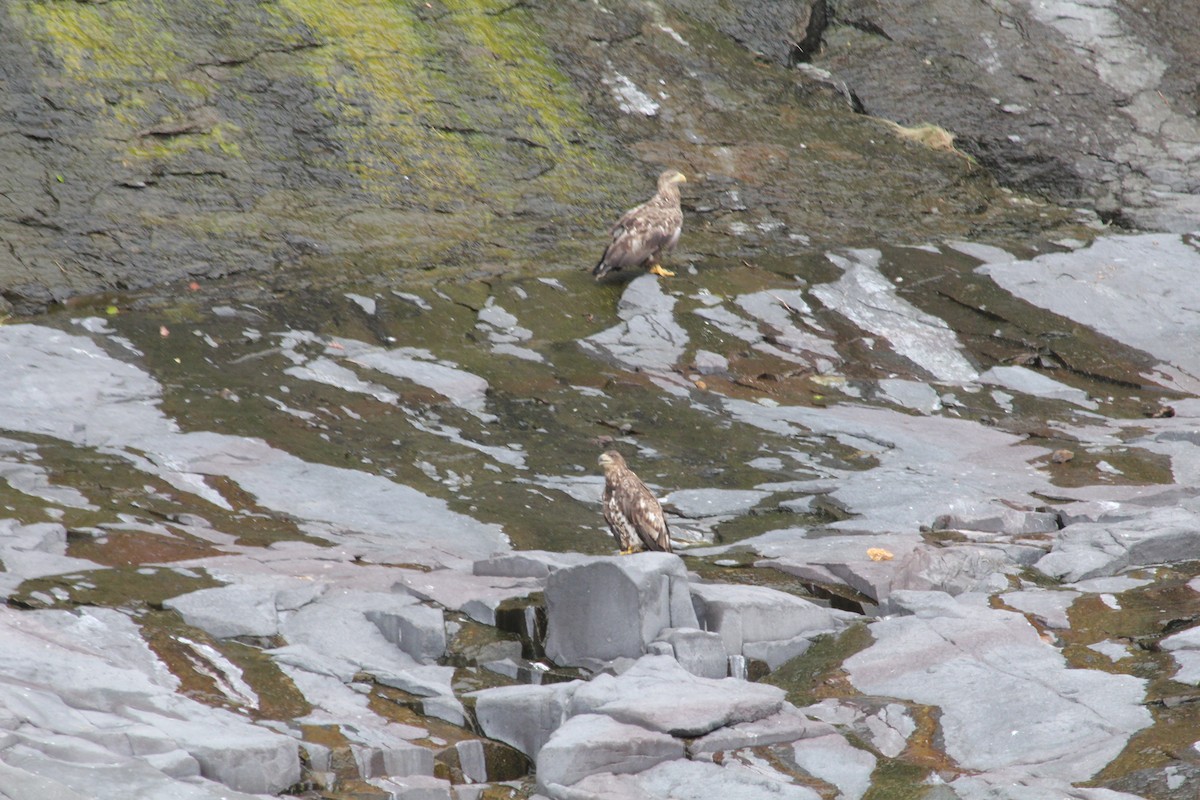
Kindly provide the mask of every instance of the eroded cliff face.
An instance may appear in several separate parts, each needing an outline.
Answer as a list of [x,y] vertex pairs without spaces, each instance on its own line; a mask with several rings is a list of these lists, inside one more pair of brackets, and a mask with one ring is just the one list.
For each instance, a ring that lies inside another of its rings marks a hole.
[[988,175],[960,155],[906,143],[880,122],[853,113],[841,87],[787,69],[787,47],[768,47],[807,5],[773,3],[734,12],[719,5],[557,2],[306,2],[240,3],[139,0],[105,3],[19,2],[0,8],[0,67],[3,77],[0,196],[0,294],[21,313],[76,295],[278,268],[314,267],[318,274],[349,272],[395,283],[408,270],[448,275],[586,268],[606,223],[651,190],[650,178],[665,164],[689,172],[687,247],[714,259],[782,258],[813,243],[918,242],[941,236],[1030,237],[1062,225],[1064,213],[1019,202],[996,189]]
[[1068,0],[988,0],[978,3],[899,0],[848,0],[837,3],[837,24],[829,28],[824,50],[813,60],[850,86],[867,112],[906,124],[934,123],[957,133],[962,149],[976,157],[1007,186],[1064,204],[1089,207],[1114,224],[1142,229],[1188,232],[1196,228],[1200,210],[1195,190],[1200,174],[1200,128],[1194,78],[1200,58],[1196,43],[1193,6],[1166,1],[1085,3]]

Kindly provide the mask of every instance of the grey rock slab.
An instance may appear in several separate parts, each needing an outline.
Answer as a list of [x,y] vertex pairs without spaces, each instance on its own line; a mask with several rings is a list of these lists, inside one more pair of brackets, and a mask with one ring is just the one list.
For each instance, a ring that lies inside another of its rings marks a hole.
[[293,516],[305,530],[340,542],[355,539],[364,555],[374,548],[394,548],[396,537],[404,537],[411,548],[460,557],[483,558],[510,548],[502,529],[451,511],[446,503],[377,474],[305,461],[257,439],[203,431],[184,433],[160,410],[161,386],[139,367],[115,358],[89,337],[70,334],[36,325],[7,325],[0,328],[0,363],[5,364],[5,391],[0,394],[0,414],[7,430],[46,435],[84,447],[103,448],[182,491],[227,508],[228,502],[206,482],[206,476],[227,477],[266,508]]
[[367,746],[352,744],[350,748],[360,776],[366,779],[380,777],[434,776],[435,754],[431,748],[405,742],[394,742],[385,747]]
[[1200,548],[1200,515],[1183,508],[1153,508],[1137,518],[1121,523],[1079,523],[1064,528],[1055,540],[1050,552],[1036,563],[1036,569],[1051,577],[1070,582],[1097,577],[1110,576],[1130,567],[1194,559]]
[[[590,557],[582,554],[532,550],[523,550],[476,561],[472,566],[473,575],[506,578],[523,578],[544,579],[553,571],[587,561]],[[595,494],[595,498],[599,497],[598,491],[590,494]]]
[[536,763],[537,784],[543,789],[555,785],[569,786],[590,775],[601,773],[633,773],[640,772],[664,761],[683,758],[686,753],[683,742],[667,734],[618,721],[609,716],[598,714],[581,714],[573,717],[559,727],[538,753]]
[[724,356],[713,352],[701,349],[696,351],[693,357],[692,365],[701,375],[725,374],[728,372],[729,362]]
[[1093,500],[1091,501],[1079,501],[1060,506],[1057,510],[1061,526],[1066,527],[1080,522],[1105,523],[1113,523],[1127,521],[1144,513],[1144,509],[1114,500]]
[[1066,253],[1047,254],[1031,259],[988,264],[976,269],[1019,298],[1091,327],[1118,341],[1151,354],[1165,362],[1159,372],[1174,378],[1178,387],[1194,395],[1200,384],[1200,355],[1194,345],[1200,332],[1200,291],[1192,282],[1179,280],[1179,276],[1200,271],[1200,254],[1190,239],[1169,233],[1098,237],[1089,247]]
[[897,703],[889,703],[876,713],[866,716],[863,720],[863,726],[867,729],[869,742],[885,757],[894,758],[900,755],[907,746],[909,738],[917,729],[916,723],[906,707]]
[[844,737],[836,732],[827,735],[800,740],[792,746],[793,756],[797,765],[810,774],[838,788],[840,798],[847,800],[860,800],[871,785],[871,775],[877,763],[876,757],[868,751],[853,747]]
[[[1002,590],[1009,587],[1007,575],[1017,572],[1022,565],[1009,555],[1003,547],[984,547],[968,545],[940,548],[921,545],[897,563],[891,581],[891,590],[934,590],[956,595],[966,592]],[[1040,556],[1043,551],[1034,551],[1031,555]]]
[[176,693],[178,682],[141,638],[140,630],[130,618],[112,609],[94,608],[73,612],[0,610],[0,634],[6,643],[0,653],[0,707],[22,722],[25,742],[46,741],[48,756],[68,760],[112,760],[112,756],[154,756],[164,769],[187,774],[196,765],[203,776],[238,791],[275,793],[292,785],[301,777],[297,741],[271,731],[225,709],[209,707]]
[[901,406],[926,414],[931,414],[942,409],[942,404],[939,393],[927,383],[909,380],[893,378],[894,379],[882,379],[878,382],[880,390],[887,399]]
[[793,783],[790,777],[776,771],[760,760],[748,765],[732,759],[721,766],[710,762],[682,760],[668,761],[634,775],[601,774],[589,776],[570,787],[554,787],[554,800],[714,800],[820,800],[821,795],[810,788]]
[[66,530],[60,523],[36,523],[24,525],[13,519],[1,519],[0,524],[0,564],[4,564],[4,571],[0,573],[0,596],[6,596],[27,579],[99,568],[99,564],[66,555]]
[[516,685],[480,690],[466,695],[474,700],[475,716],[484,734],[514,747],[532,759],[536,758],[542,747],[558,727],[567,719],[570,697],[581,682],[542,685]]
[[1168,651],[1179,666],[1179,670],[1171,677],[1177,682],[1192,685],[1200,685],[1200,628],[1194,627],[1164,638],[1160,643],[1163,649]]
[[1092,410],[1098,408],[1098,403],[1090,399],[1086,392],[1055,380],[1043,374],[1022,366],[995,366],[978,376],[978,380],[981,384],[1000,386],[1014,392],[1042,398],[1062,400]]
[[687,332],[675,319],[673,313],[676,299],[664,291],[657,276],[640,275],[627,285],[617,305],[617,313],[622,321],[617,325],[581,340],[580,344],[585,351],[612,361],[628,369],[647,372],[660,377],[668,377],[677,382],[678,378],[672,374],[677,362],[683,354],[689,340]]
[[543,582],[534,578],[510,577],[471,574],[459,569],[436,569],[428,572],[406,571],[396,585],[396,589],[423,600],[430,601],[450,610],[461,611],[482,624],[495,625],[495,613],[500,604],[506,600],[524,597],[542,589]]
[[451,783],[445,779],[422,775],[414,775],[398,778],[389,778],[379,777],[371,779],[367,782],[388,793],[389,800],[454,800],[455,796]]
[[[350,743],[385,751],[395,748],[406,749],[412,740],[428,737],[430,732],[425,728],[389,721],[370,712],[370,693],[365,686],[347,685],[339,679],[302,670],[282,663],[280,669],[313,707],[308,713],[295,719],[296,724],[319,726],[341,725],[341,733]],[[319,768],[313,760],[315,770],[327,771],[330,767]],[[328,759],[328,748],[322,757]],[[353,724],[342,725],[347,719]]]
[[682,628],[665,629],[660,635],[660,641],[669,645],[667,655],[672,655],[679,664],[689,672],[700,677],[718,679],[726,677],[728,673],[728,655],[719,634],[696,629]]
[[813,719],[789,703],[784,703],[779,712],[755,721],[738,723],[715,730],[691,742],[688,748],[691,758],[711,757],[715,753],[732,751],[746,748],[793,742],[803,739],[836,733],[834,727],[826,722]]
[[728,725],[759,720],[777,713],[783,706],[785,691],[777,687],[729,678],[717,680],[702,678],[689,673],[671,657],[643,656],[631,667],[619,676],[601,675],[575,689],[568,708],[571,714],[605,714],[619,721],[678,736],[696,737]]
[[1001,533],[1017,536],[1021,535],[1057,532],[1060,528],[1058,515],[1052,512],[1020,510],[996,503],[990,508],[978,508],[943,515],[934,521],[933,528],[939,530],[959,530]]
[[995,507],[998,499],[1019,506],[1035,507],[1043,502],[1034,494],[1056,492],[1046,475],[1029,462],[1048,453],[1046,449],[1028,445],[1021,437],[971,421],[941,416],[918,416],[891,409],[844,404],[819,409],[783,405],[772,407],[744,400],[723,398],[725,411],[735,419],[780,435],[827,436],[876,457],[877,466],[870,470],[841,472],[828,497],[856,517],[833,523],[828,527],[886,533],[917,531],[940,516],[963,509]]
[[[168,735],[199,762],[202,776],[218,781],[238,790],[253,793],[276,793],[298,782],[301,776],[297,741],[245,723],[243,719],[234,715],[214,714],[215,720],[181,720],[159,714],[151,715],[130,709],[129,716],[152,725]],[[243,725],[231,725],[235,720]]]
[[996,773],[989,773],[959,777],[945,785],[954,792],[946,800],[995,800],[1000,797],[1006,800],[1146,800],[1153,795],[1127,793],[1104,788],[1077,787],[1065,781],[1029,776],[1016,771],[1003,771]]
[[453,686],[456,667],[427,664],[394,671],[382,671],[375,674],[375,679],[381,684],[394,687],[421,697],[421,712],[426,716],[438,718],[460,726],[465,725],[465,713],[461,702],[454,693]]
[[[902,599],[914,615],[884,618],[871,625],[876,644],[848,658],[843,666],[858,691],[939,706],[946,753],[963,768],[983,772],[1011,769],[1018,773],[1071,782],[1089,779],[1120,753],[1133,734],[1152,723],[1148,710],[1143,705],[1146,682],[1134,677],[1068,667],[1061,653],[1041,640],[1037,631],[1018,613],[987,608],[985,597],[952,598],[937,592],[901,592]],[[981,713],[981,698],[986,698],[986,713]]]
[[246,794],[223,785],[194,777],[179,779],[157,768],[146,759],[111,756],[104,761],[89,760],[81,763],[72,763],[56,755],[49,755],[28,748],[5,750],[0,756],[0,796],[13,800],[137,800],[261,800],[262,794]]
[[[1128,645],[1112,640],[1106,640],[1088,645],[1088,648],[1109,658],[1111,661],[1116,662],[1128,657],[1132,654]],[[1197,666],[1200,666],[1200,659],[1197,659]],[[1192,681],[1185,681],[1181,680],[1181,682],[1194,682]],[[1195,676],[1200,680],[1200,675]]]
[[163,601],[164,607],[177,611],[187,624],[200,628],[216,638],[230,638],[239,636],[262,637],[274,636],[278,632],[279,620],[275,602],[276,590],[267,587],[248,585],[231,585],[200,590]]
[[351,363],[377,370],[390,376],[406,379],[437,392],[464,409],[479,412],[486,408],[486,397],[489,386],[485,379],[461,369],[454,363],[439,359],[427,350],[412,347],[380,348],[349,340],[340,340]]
[[837,630],[844,625],[844,618],[828,609],[796,596],[762,586],[693,583],[691,589],[697,617],[702,628],[720,634],[727,654],[742,654],[745,643],[782,641],[803,635],[810,635]]
[[[816,319],[801,290],[773,289],[738,296],[735,303],[741,311],[754,318],[745,337],[752,342],[755,349],[773,354],[789,360],[812,365],[823,373],[842,361],[831,334],[823,329]],[[797,317],[804,320],[806,327],[795,325]],[[771,332],[769,342],[762,331],[764,327]]]
[[770,670],[774,671],[787,662],[801,655],[808,650],[812,643],[812,637],[817,634],[809,634],[780,640],[756,642],[743,642],[742,655],[750,659],[754,659],[766,663]]
[[1030,614],[1042,621],[1049,628],[1063,630],[1070,629],[1068,611],[1075,601],[1082,596],[1081,592],[1066,590],[1056,590],[1032,588],[1016,592],[1011,592],[1000,595],[1000,599],[1016,610]]
[[389,609],[368,609],[365,616],[378,627],[388,641],[392,642],[419,663],[424,664],[434,663],[445,655],[447,644],[446,628],[442,610],[424,605],[412,605]]
[[900,297],[897,288],[879,269],[881,254],[878,250],[854,250],[845,255],[827,255],[830,261],[844,271],[838,282],[815,285],[811,291],[827,309],[840,314],[861,329],[885,339],[897,354],[906,358],[940,382],[966,382],[974,380],[978,373],[964,354],[954,331],[942,320],[919,309]]
[[594,558],[576,566],[555,571],[546,581],[545,598],[547,617],[546,655],[559,665],[582,665],[592,660],[607,661],[620,657],[635,658],[642,655],[663,629],[675,627],[698,627],[688,592],[687,576],[681,559],[675,554],[645,552],[627,556]]
[[285,661],[319,673],[335,675],[347,682],[360,670],[382,675],[416,666],[416,660],[387,637],[384,629],[372,619],[372,615],[403,613],[416,602],[406,595],[338,589],[329,591],[317,601],[281,616],[279,632],[289,644],[268,652]]
[[735,516],[747,513],[770,495],[770,493],[756,490],[722,489],[686,489],[673,492],[660,498],[664,505],[668,504],[681,515],[688,518],[700,518],[721,515]]

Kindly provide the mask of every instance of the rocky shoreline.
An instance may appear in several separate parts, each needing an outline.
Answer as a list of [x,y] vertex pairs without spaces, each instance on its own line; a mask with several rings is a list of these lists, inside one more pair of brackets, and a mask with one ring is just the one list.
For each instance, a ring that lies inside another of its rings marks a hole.
[[[182,425],[164,411],[184,407],[146,371],[159,330],[117,332],[104,320],[82,317],[62,330],[31,324],[0,326],[0,353],[14,382],[3,400],[4,523],[0,759],[10,797],[167,797],[303,796],[633,798],[704,795],[718,788],[736,797],[1066,797],[1094,799],[1177,796],[1195,781],[1184,747],[1200,647],[1190,623],[1200,595],[1195,467],[1194,355],[1186,345],[1193,305],[1174,285],[1155,300],[1166,335],[1108,324],[1154,296],[1154,278],[1200,268],[1200,257],[1185,237],[1146,234],[1046,257],[1054,270],[978,247],[969,280],[991,279],[1125,342],[1128,356],[1106,344],[1104,370],[1147,350],[1159,400],[1147,413],[1148,389],[1101,395],[1099,377],[1070,385],[1023,365],[974,371],[955,330],[901,299],[863,293],[882,257],[863,251],[832,255],[846,279],[791,293],[783,286],[724,297],[647,276],[627,284],[606,329],[568,339],[583,358],[644,381],[685,431],[676,446],[660,428],[654,439],[684,459],[695,448],[694,419],[745,430],[750,446],[730,443],[753,480],[670,475],[663,505],[689,533],[679,552],[614,556],[598,510],[602,477],[573,458],[547,474],[537,425],[504,427],[505,371],[522,362],[571,374],[570,360],[524,304],[560,289],[537,281],[506,288],[503,317],[495,295],[462,323],[480,330],[478,373],[430,352],[285,331],[266,352],[232,308],[212,317],[231,321],[189,337],[225,364],[226,380],[267,365],[289,390],[265,389],[276,421],[298,420],[316,439],[345,437],[311,387],[335,387],[344,423],[386,426],[388,415],[430,438],[405,482],[379,476],[366,439],[356,468],[300,458],[263,439]],[[698,351],[692,337],[702,329],[797,360],[837,358],[840,346],[819,340],[840,312],[936,379],[835,380],[832,369],[814,386],[840,399],[815,406],[738,394],[736,350]],[[565,380],[559,400],[582,426],[612,411],[618,395]],[[1147,253],[1137,294],[1112,295],[1095,275],[1121,254]],[[574,546],[513,549],[511,537],[543,517]],[[495,372],[493,349],[524,324],[522,344],[547,362],[512,356]],[[615,444],[634,449],[649,480],[664,461],[630,430]],[[499,525],[482,512],[497,490],[525,500]],[[769,341],[746,322],[783,306],[803,313],[775,319]],[[1030,441],[1022,408],[1045,414],[1040,441]],[[231,410],[254,399],[246,387],[214,398]],[[414,320],[420,322],[453,302],[430,294]],[[1061,341],[1052,356],[1087,364],[1084,351]],[[866,302],[901,312],[884,320],[861,315]],[[1044,425],[1075,444],[1055,450]]]

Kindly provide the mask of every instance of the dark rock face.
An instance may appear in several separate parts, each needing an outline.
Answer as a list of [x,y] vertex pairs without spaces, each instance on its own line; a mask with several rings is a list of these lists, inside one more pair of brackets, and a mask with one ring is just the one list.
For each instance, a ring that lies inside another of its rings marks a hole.
[[836,24],[826,32],[826,48],[815,62],[846,82],[867,113],[910,125],[934,123],[956,134],[958,146],[993,171],[1001,183],[1066,204],[1093,207],[1106,219],[1150,229],[1189,231],[1195,227],[1200,205],[1193,193],[1200,171],[1195,155],[1200,147],[1196,88],[1182,76],[1195,74],[1200,54],[1180,3],[1095,4],[1071,2],[997,2],[970,4],[903,0],[851,0],[837,5]]
[[[816,53],[826,18],[824,2],[679,3],[651,10],[627,0],[600,5],[555,3],[389,4],[350,14],[303,2],[275,5],[132,1],[125,4],[49,4],[21,1],[0,8],[0,62],[6,90],[0,101],[0,161],[10,166],[0,177],[0,307],[29,313],[74,296],[262,271],[337,268],[390,281],[406,269],[470,275],[594,263],[605,222],[648,192],[647,177],[670,165],[689,173],[683,251],[746,258],[763,251],[776,258],[814,240],[848,243],[881,237],[920,242],[947,230],[911,193],[945,199],[973,219],[955,219],[957,237],[989,218],[991,231],[1041,231],[1061,224],[1066,215],[1037,216],[1013,206],[962,162],[879,137],[875,124],[852,115],[839,88],[802,78],[785,67]],[[877,163],[889,163],[906,191],[895,194],[878,180]]]

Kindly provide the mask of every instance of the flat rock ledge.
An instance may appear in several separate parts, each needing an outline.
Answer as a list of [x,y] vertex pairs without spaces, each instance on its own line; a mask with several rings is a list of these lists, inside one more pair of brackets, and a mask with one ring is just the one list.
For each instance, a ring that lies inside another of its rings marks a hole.
[[[830,794],[859,799],[872,787],[881,758],[894,758],[913,745],[923,708],[937,708],[944,750],[964,772],[944,778],[958,800],[1002,796],[1015,784],[1028,785],[1037,797],[1092,797],[1074,785],[1089,780],[1151,722],[1143,678],[1072,668],[1031,621],[1065,628],[1067,607],[1081,594],[1121,590],[1112,572],[1189,547],[1187,504],[1167,509],[1155,505],[1131,527],[1124,509],[1108,507],[1070,522],[1053,544],[1019,545],[1030,519],[1000,520],[1017,532],[987,532],[989,516],[980,516],[976,540],[939,550],[896,535],[842,533],[813,539],[772,534],[740,543],[773,567],[857,586],[884,615],[870,620],[873,642],[842,662],[853,696],[798,708],[778,686],[744,679],[776,669],[825,636],[866,618],[764,586],[706,583],[673,554],[596,557],[525,550],[419,568],[361,561],[353,551],[294,543],[171,565],[180,576],[206,575],[222,582],[164,600],[162,607],[215,643],[232,640],[254,643],[303,698],[309,710],[289,720],[260,719],[261,700],[237,666],[195,634],[174,636],[177,645],[206,670],[223,698],[220,708],[190,698],[131,616],[113,609],[0,611],[0,729],[5,785],[26,786],[25,796],[119,797],[135,774],[149,796],[170,796],[185,781],[197,798],[280,794],[308,786],[337,791],[361,781],[392,798],[475,800],[486,785],[534,779],[538,793],[553,800],[711,796],[811,800]],[[1060,589],[1012,588],[1005,578],[1018,565],[1058,574],[1058,552],[1072,552],[1079,580]],[[1189,630],[1163,641],[1186,677],[1200,673],[1200,638]],[[49,527],[22,526],[10,532],[35,552],[61,559],[62,537]],[[457,638],[465,627],[512,629],[514,619],[527,627],[466,654]],[[378,692],[398,692],[416,714],[402,723],[378,712]],[[865,543],[887,545],[899,557],[878,563],[863,555]],[[458,673],[464,662],[483,683],[519,679],[512,685],[476,689]],[[332,745],[314,742],[306,730],[337,731]],[[458,727],[462,737],[447,741],[440,720]],[[1092,533],[1119,523],[1127,536]],[[998,588],[1008,609],[991,605]],[[1105,800],[1133,797],[1106,790]]]

